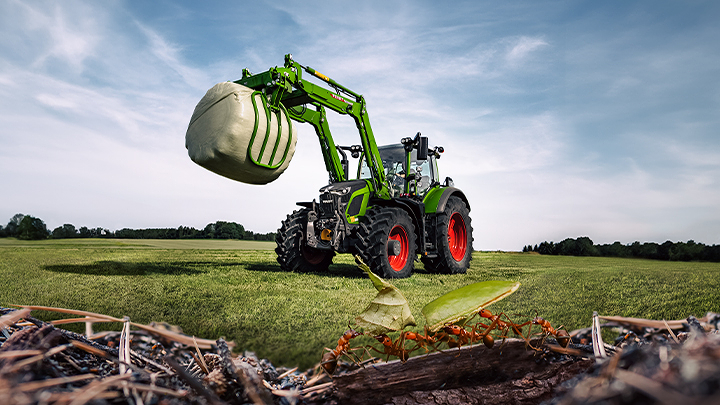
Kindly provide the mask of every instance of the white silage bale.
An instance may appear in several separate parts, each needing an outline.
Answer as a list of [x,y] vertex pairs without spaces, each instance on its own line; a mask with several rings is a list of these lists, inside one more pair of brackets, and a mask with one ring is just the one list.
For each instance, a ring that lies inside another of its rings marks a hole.
[[204,168],[231,179],[250,184],[267,184],[278,178],[288,166],[294,154],[297,138],[297,131],[284,110],[274,111],[268,109],[265,98],[262,94],[244,86],[231,82],[223,82],[212,87],[196,106],[186,133],[186,148],[191,159]]

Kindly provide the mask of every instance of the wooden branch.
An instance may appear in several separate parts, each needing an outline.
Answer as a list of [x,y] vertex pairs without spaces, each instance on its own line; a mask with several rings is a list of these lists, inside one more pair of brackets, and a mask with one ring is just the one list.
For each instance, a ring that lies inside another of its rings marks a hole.
[[[519,339],[508,339],[501,351],[498,346],[492,349],[479,345],[414,357],[403,363],[399,361],[370,365],[352,372],[333,377],[339,403],[386,403],[393,397],[404,395],[416,391],[430,391],[460,389],[471,397],[466,400],[472,401],[473,395],[496,395],[507,396],[510,403],[533,403],[535,399],[547,399],[556,385],[585,370],[593,364],[592,360],[573,359],[562,362],[546,362],[532,350],[526,349],[524,340]],[[493,397],[493,404],[506,403],[499,399]],[[432,402],[438,399],[437,395],[433,395]],[[425,403],[419,400],[407,403]]]

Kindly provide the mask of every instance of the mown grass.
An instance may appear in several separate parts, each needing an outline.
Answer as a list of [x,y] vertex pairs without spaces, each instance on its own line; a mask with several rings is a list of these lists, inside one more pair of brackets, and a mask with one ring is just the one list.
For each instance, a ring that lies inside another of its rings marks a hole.
[[[279,271],[271,243],[245,242],[242,248],[222,241],[200,241],[179,246],[165,241],[80,239],[31,242],[0,238],[0,307],[12,304],[43,305],[86,310],[120,317],[128,316],[135,322],[163,321],[181,326],[186,333],[212,339],[222,336],[237,343],[240,349],[253,351],[277,365],[309,367],[317,363],[325,346],[332,347],[354,317],[365,308],[377,291],[355,266],[351,255],[338,255],[328,274],[296,274]],[[557,326],[563,324],[569,329],[589,326],[592,313],[660,319],[681,319],[691,315],[702,316],[708,311],[720,312],[717,296],[720,286],[720,264],[648,261],[636,259],[595,258],[476,252],[467,275],[439,275],[426,273],[419,262],[412,278],[392,281],[406,295],[420,328],[424,324],[420,310],[425,304],[447,292],[474,282],[499,279],[519,281],[523,284],[517,292],[489,308],[493,311],[534,316],[536,312]],[[56,313],[33,312],[38,318],[47,320],[60,318]]]

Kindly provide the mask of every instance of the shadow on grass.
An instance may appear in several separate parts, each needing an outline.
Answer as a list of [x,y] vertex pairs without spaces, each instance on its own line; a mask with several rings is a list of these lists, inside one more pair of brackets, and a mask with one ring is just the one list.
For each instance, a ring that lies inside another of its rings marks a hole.
[[[327,272],[316,272],[306,273],[324,277],[334,277],[357,278],[368,278],[356,265],[346,264],[332,264]],[[245,266],[246,269],[250,271],[267,272],[281,272],[285,273],[278,264],[250,264]]]
[[135,275],[140,276],[153,274],[170,275],[193,275],[205,273],[203,271],[187,266],[193,263],[144,263],[111,261],[99,261],[91,264],[79,265],[49,265],[43,267],[49,271],[63,273],[69,273],[91,275],[122,276]]

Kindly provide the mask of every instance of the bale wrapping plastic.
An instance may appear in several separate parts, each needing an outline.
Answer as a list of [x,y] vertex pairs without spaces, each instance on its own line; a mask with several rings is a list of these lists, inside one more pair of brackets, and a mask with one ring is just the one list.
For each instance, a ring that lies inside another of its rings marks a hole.
[[288,166],[294,154],[297,138],[297,130],[282,107],[277,112],[270,109],[263,94],[230,81],[217,84],[209,90],[196,106],[186,133],[186,148],[191,159],[204,168],[231,179],[250,184],[267,184],[278,178]]

